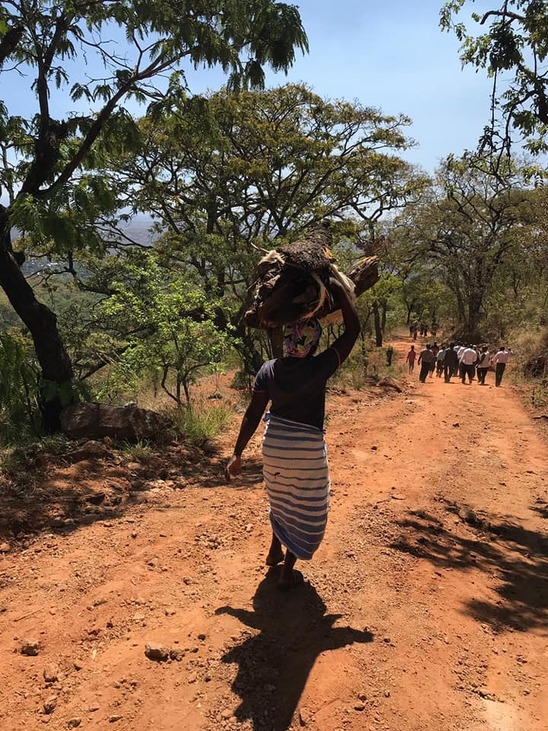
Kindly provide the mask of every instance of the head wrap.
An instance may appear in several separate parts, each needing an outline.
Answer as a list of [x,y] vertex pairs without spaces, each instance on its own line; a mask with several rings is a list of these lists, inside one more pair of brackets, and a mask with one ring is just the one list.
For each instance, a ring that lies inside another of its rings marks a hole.
[[321,336],[322,330],[321,326],[318,320],[314,319],[304,319],[285,326],[284,329],[283,354],[287,357],[293,357],[304,358],[314,351],[317,346]]

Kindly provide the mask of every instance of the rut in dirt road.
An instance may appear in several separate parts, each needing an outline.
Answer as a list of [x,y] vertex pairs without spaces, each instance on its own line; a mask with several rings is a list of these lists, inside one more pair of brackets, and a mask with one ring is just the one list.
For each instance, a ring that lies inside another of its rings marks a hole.
[[[263,563],[270,537],[260,470],[260,434],[250,448],[242,481],[235,487],[185,472],[185,488],[156,480],[137,494],[140,499],[117,518],[27,540],[27,549],[0,557],[1,730],[50,728],[121,729],[128,731],[296,730],[471,731],[541,731],[546,720],[546,586],[547,446],[508,383],[499,389],[433,379],[419,385],[417,375],[407,379],[402,395],[375,388],[360,392],[330,394],[327,431],[333,494],[325,540],[311,563],[300,563],[306,585],[284,595],[277,590],[275,572],[267,572]],[[146,643],[166,648],[169,660],[157,663],[144,655]],[[34,638],[40,647],[35,657],[20,654],[21,642]],[[402,340],[394,344],[401,360],[410,341]],[[89,479],[102,480],[98,464]]]

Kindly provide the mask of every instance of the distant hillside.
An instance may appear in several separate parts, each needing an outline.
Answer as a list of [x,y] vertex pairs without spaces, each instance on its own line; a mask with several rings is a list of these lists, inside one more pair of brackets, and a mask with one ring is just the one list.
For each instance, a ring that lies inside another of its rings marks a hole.
[[[130,240],[141,246],[152,246],[155,238],[152,231],[153,221],[149,216],[141,215],[137,215],[130,223],[119,226],[125,241]],[[38,260],[27,259],[22,269],[25,275],[28,276],[41,271],[53,271],[63,266],[61,263],[51,260],[47,262],[42,259]],[[12,229],[12,235],[14,243],[19,237],[19,233],[16,229]]]
[[150,246],[153,244],[154,238],[152,231],[153,221],[149,216],[139,215],[134,218],[129,224],[120,227],[122,232],[128,237],[140,245]]

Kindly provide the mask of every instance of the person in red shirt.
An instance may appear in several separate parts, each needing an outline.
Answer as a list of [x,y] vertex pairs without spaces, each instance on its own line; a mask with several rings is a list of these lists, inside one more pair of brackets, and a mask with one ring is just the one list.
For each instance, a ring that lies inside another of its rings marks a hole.
[[412,373],[414,370],[415,361],[417,354],[413,345],[410,346],[410,350],[408,353],[406,357],[406,361],[408,364],[409,373]]

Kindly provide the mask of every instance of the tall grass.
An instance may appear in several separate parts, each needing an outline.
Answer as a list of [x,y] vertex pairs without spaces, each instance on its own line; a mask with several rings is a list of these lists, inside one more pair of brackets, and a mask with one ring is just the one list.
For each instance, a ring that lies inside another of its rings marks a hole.
[[187,441],[197,444],[201,444],[214,439],[222,433],[233,417],[234,411],[228,404],[221,402],[212,403],[203,400],[194,402],[189,406],[183,406],[170,414],[176,434]]
[[516,333],[511,340],[511,344],[514,354],[515,370],[527,378],[531,378],[538,379],[539,383],[548,386],[548,327],[537,331],[520,332]]
[[7,493],[12,497],[22,498],[33,494],[37,485],[43,476],[44,465],[42,457],[46,454],[48,458],[61,458],[73,448],[73,444],[68,438],[61,434],[35,437],[20,438],[16,444],[14,439],[12,445],[0,448],[0,491]]

